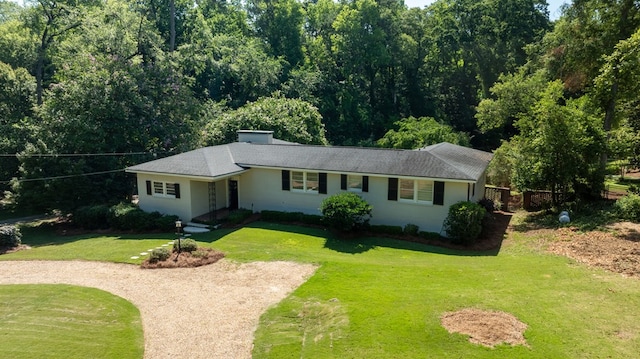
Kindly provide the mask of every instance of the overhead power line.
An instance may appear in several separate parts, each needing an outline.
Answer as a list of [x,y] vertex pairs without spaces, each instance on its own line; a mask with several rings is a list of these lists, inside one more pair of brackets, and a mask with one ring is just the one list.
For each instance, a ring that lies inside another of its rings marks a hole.
[[0,157],[16,157],[20,156],[25,157],[76,157],[99,156],[116,156],[137,155],[141,155],[145,154],[150,155],[155,155],[151,152],[121,152],[119,153],[77,153],[55,154],[46,153],[28,154],[0,154]]
[[[96,172],[77,174],[72,175],[56,176],[38,178],[22,179],[17,180],[18,183],[27,182],[42,181],[60,179],[74,178],[79,177],[96,175],[112,173],[121,172],[125,169],[119,169],[117,170],[113,170]],[[12,181],[0,181],[0,183],[9,183]]]

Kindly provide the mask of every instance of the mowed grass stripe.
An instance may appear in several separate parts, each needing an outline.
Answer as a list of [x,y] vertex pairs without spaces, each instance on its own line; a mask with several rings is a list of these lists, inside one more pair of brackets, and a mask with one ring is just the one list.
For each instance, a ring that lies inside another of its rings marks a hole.
[[129,302],[121,298],[97,289],[66,285],[1,285],[0,290],[0,337],[3,355],[13,358],[142,358],[144,343],[139,311]]

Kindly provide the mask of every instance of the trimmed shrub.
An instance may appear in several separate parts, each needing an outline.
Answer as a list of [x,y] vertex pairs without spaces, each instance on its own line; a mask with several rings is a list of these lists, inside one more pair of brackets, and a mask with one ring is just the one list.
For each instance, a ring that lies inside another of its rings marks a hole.
[[300,221],[305,224],[314,225],[322,225],[323,223],[323,217],[319,215],[303,214],[300,217]]
[[369,230],[373,232],[378,233],[394,235],[402,235],[403,233],[403,229],[401,226],[381,225],[371,225],[370,227],[369,225]]
[[193,252],[197,250],[198,246],[195,240],[188,238],[186,239],[176,239],[174,242],[173,247],[173,251],[176,252],[178,251],[178,244],[179,242],[180,250],[183,252]]
[[228,216],[227,221],[232,224],[239,224],[243,222],[253,214],[252,210],[246,209],[241,209],[243,208],[232,211]]
[[[134,204],[128,203],[121,203],[110,207],[108,221],[112,228],[122,230],[148,230],[156,228],[157,214],[153,214],[145,212]],[[172,224],[172,228],[176,225]]]
[[0,247],[6,247],[11,248],[19,246],[21,242],[22,235],[18,227],[10,225],[6,226],[0,226]]
[[419,237],[420,237],[427,240],[440,240],[443,238],[442,237],[439,233],[423,231],[421,231],[418,233]]
[[419,231],[419,226],[414,224],[406,224],[403,230],[404,234],[406,235],[417,236]]
[[486,198],[484,198],[478,201],[478,203],[488,212],[492,212],[495,210],[499,209],[500,207],[496,205],[496,204],[492,199]]
[[463,201],[455,204],[450,207],[448,215],[444,223],[444,228],[448,236],[454,243],[463,244],[473,244],[479,236],[482,230],[482,222],[486,212],[485,208],[477,203]]
[[164,232],[170,232],[175,230],[175,222],[180,218],[176,215],[163,215],[158,212],[152,212],[160,214],[160,217],[155,218],[154,222],[154,226],[155,228]]
[[367,225],[370,218],[373,207],[366,202],[363,198],[352,192],[343,192],[328,197],[323,200],[320,206],[320,210],[323,215],[323,221],[330,227],[343,231],[351,231]]
[[101,229],[109,227],[108,219],[109,213],[109,206],[105,205],[93,205],[91,206],[84,206],[79,208],[73,212],[72,220],[75,225],[87,229]]
[[640,195],[634,194],[629,194],[622,197],[616,201],[614,206],[620,218],[636,222],[640,222]]
[[156,248],[158,249],[154,249],[150,252],[149,261],[149,262],[153,263],[157,263],[159,261],[163,261],[167,260],[170,256],[170,252],[165,248]]

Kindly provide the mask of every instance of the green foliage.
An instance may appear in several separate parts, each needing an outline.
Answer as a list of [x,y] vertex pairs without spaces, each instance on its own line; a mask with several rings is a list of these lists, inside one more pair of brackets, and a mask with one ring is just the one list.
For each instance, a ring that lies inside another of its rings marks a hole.
[[391,235],[401,235],[405,232],[403,232],[403,227],[401,226],[385,225],[371,225],[368,227],[371,232],[375,233],[379,233]]
[[418,235],[419,231],[419,226],[414,224],[407,224],[404,226],[403,233],[406,235],[414,236]]
[[175,229],[175,222],[179,218],[174,215],[164,215],[158,212],[153,212],[149,213],[144,211],[134,204],[128,203],[119,203],[109,208],[107,220],[111,228],[119,230],[128,230],[141,231],[157,229],[167,232]]
[[463,201],[450,206],[448,215],[444,223],[444,229],[451,240],[455,243],[470,245],[476,241],[482,230],[482,224],[486,211],[482,206],[477,203]]
[[195,240],[190,238],[185,238],[187,239],[182,238],[184,239],[178,239],[174,240],[173,249],[174,253],[178,251],[178,249],[183,252],[193,252],[197,250],[198,246]]
[[445,124],[439,123],[433,118],[426,117],[418,118],[411,117],[400,120],[394,124],[398,129],[396,130],[390,130],[380,139],[376,142],[379,146],[388,148],[409,149],[415,149],[443,142],[447,142],[463,146],[470,146],[469,136],[464,133],[455,131],[452,127]]
[[343,192],[328,197],[323,200],[320,206],[320,210],[323,215],[323,221],[330,227],[343,231],[350,231],[361,228],[368,224],[373,207],[366,202],[363,198],[352,192]]
[[521,133],[512,139],[513,159],[514,165],[512,183],[521,191],[528,189],[550,189],[553,195],[553,204],[557,206],[561,198],[565,198],[571,190],[582,196],[599,196],[603,186],[604,177],[600,165],[600,156],[604,151],[605,137],[596,120],[589,112],[584,98],[579,100],[566,100],[563,96],[563,86],[560,81],[549,82],[541,98],[534,107],[532,114],[522,117],[516,124]]
[[237,110],[224,113],[221,118],[217,117],[206,118],[207,124],[205,128],[205,141],[207,145],[223,144],[237,141],[237,131],[242,129],[263,130],[274,130],[274,137],[282,140],[304,144],[327,144],[322,118],[317,109],[310,104],[301,100],[278,97],[267,97],[247,104]]
[[164,248],[157,248],[152,250],[149,254],[149,262],[152,263],[156,263],[160,261],[164,261],[168,259],[170,257],[170,253],[168,249]]
[[79,208],[73,212],[72,220],[75,225],[87,229],[97,229],[110,227],[108,221],[110,213],[110,207],[107,205],[92,205],[90,206],[84,206]]
[[0,226],[0,247],[6,247],[11,248],[19,246],[22,242],[21,243],[22,234],[19,228],[15,226],[9,225],[7,226]]
[[248,209],[244,209],[240,208],[242,209],[237,209],[230,212],[229,215],[226,220],[228,222],[232,224],[239,224],[243,222],[253,214],[254,213],[250,210]]
[[635,222],[640,222],[640,195],[632,193],[622,197],[617,200],[614,207],[617,211],[620,217],[627,220]]

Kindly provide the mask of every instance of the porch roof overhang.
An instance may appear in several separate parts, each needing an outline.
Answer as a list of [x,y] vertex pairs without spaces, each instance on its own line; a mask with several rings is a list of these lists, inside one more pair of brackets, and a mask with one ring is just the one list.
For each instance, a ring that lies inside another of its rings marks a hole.
[[216,176],[203,176],[184,174],[163,172],[145,171],[134,170],[126,169],[125,172],[132,173],[159,176],[157,175],[168,176],[172,176],[194,180],[208,182],[222,180],[235,176],[236,176],[248,171],[250,169],[245,169],[235,172],[225,174]]

